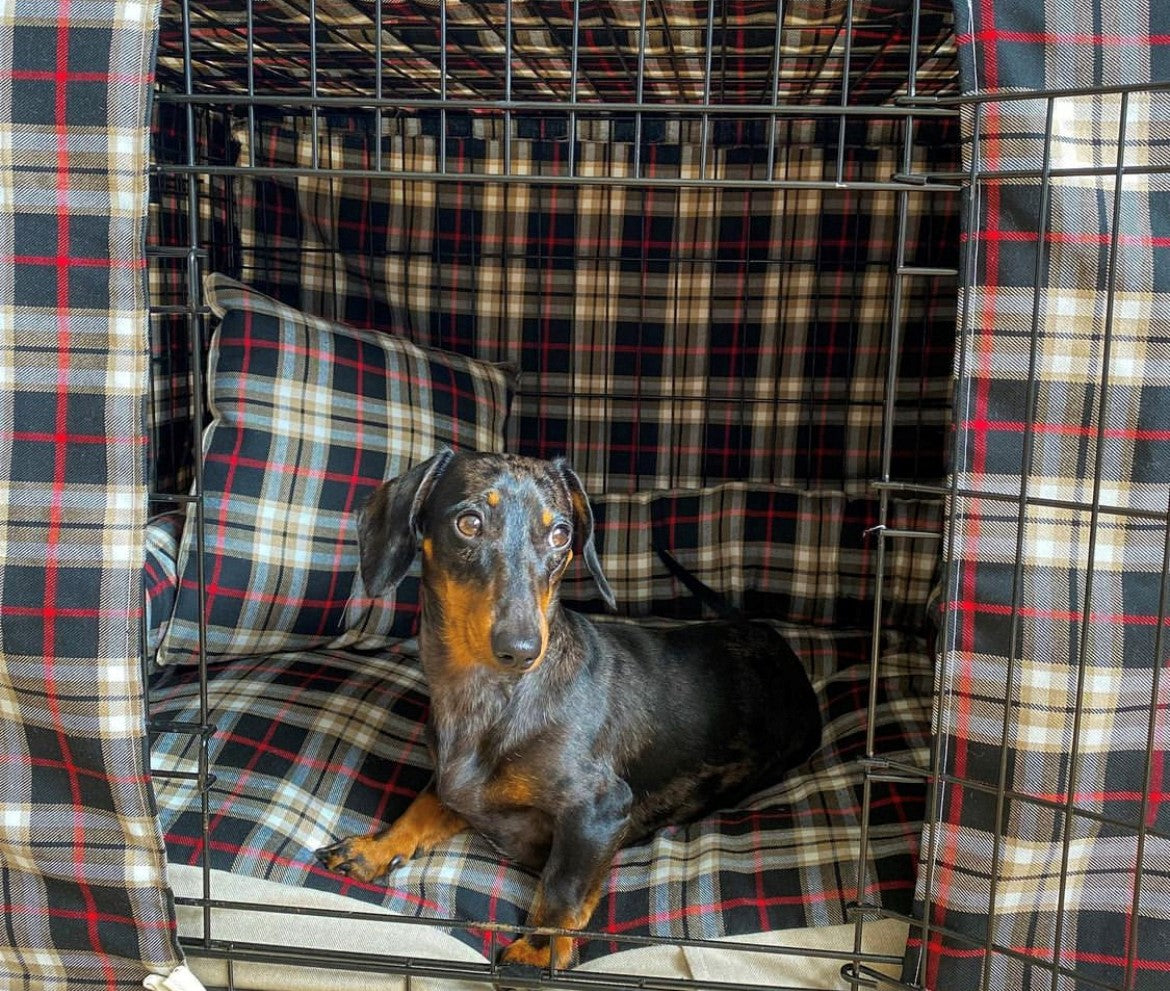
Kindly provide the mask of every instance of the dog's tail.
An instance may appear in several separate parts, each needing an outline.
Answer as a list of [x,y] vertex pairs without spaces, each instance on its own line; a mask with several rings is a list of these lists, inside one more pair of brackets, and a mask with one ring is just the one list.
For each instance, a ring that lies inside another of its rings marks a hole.
[[678,580],[698,601],[707,606],[723,619],[730,620],[742,620],[745,616],[725,596],[706,585],[662,547],[652,543],[651,546],[672,576]]

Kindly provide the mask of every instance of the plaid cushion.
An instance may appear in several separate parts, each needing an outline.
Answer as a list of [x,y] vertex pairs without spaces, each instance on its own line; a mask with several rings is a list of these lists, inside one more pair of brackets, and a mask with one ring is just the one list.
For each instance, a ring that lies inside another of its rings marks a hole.
[[[1021,1],[959,7],[965,84],[980,100],[965,110],[973,184],[967,223],[972,277],[960,332],[956,465],[958,491],[947,548],[947,626],[939,689],[941,802],[925,833],[919,910],[931,926],[909,972],[928,986],[1162,989],[1170,972],[1170,898],[1167,894],[1170,766],[1167,756],[1167,529],[1170,402],[1170,98],[1170,6],[1160,0],[1122,4]],[[1046,97],[1047,88],[1130,88],[1131,92]]]
[[[666,549],[693,574],[749,614],[808,624],[865,627],[873,620],[874,542],[866,532],[878,522],[879,503],[871,499],[848,500],[843,494],[731,483],[714,487],[624,495],[602,495],[591,499],[602,565],[624,615],[698,618],[701,605],[666,572],[653,547]],[[888,542],[883,593],[884,625],[920,631],[926,622],[926,604],[935,576],[942,519],[941,504],[932,500],[891,500],[886,526],[921,533],[921,537]],[[581,560],[571,562],[562,585],[563,600],[590,610],[602,609],[595,584]]]
[[173,613],[178,586],[178,553],[185,520],[183,513],[172,512],[157,516],[148,521],[145,534],[145,550],[144,577],[147,642],[146,647],[147,656],[152,658],[156,655]]
[[157,5],[138,1],[61,4],[15,0],[0,7],[0,672],[0,987],[60,991],[84,988],[139,989],[147,970],[168,970],[181,960],[165,886],[163,849],[143,756],[146,741],[139,638],[147,499],[141,424],[147,373],[147,321],[142,244],[147,195],[147,109]]
[[[327,872],[316,863],[312,850],[343,834],[370,830],[399,814],[431,776],[423,734],[428,697],[410,647],[375,656],[323,650],[212,666],[210,719],[218,726],[210,752],[217,776],[211,791],[210,846],[203,844],[199,798],[188,781],[157,781],[159,803],[172,861],[190,865],[208,860],[215,869],[345,894],[404,913],[473,922],[521,923],[534,891],[534,876],[501,861],[477,834],[463,833],[393,874],[388,885],[358,883]],[[807,766],[743,806],[691,825],[664,829],[650,841],[620,852],[590,928],[604,934],[703,938],[846,921],[849,902],[864,900],[904,911],[909,908],[923,799],[921,785],[874,783],[869,860],[864,883],[857,878],[857,852],[869,669],[869,637],[858,632],[783,629],[810,667],[827,723],[824,746]],[[921,640],[891,633],[884,642],[875,731],[883,751],[908,760],[924,760],[928,744],[931,668]],[[153,694],[156,717],[183,719],[198,711],[198,683],[191,669],[171,669]],[[189,771],[197,760],[197,741],[167,734],[154,743],[155,766]],[[472,925],[454,932],[478,950],[489,953],[488,937]],[[621,948],[615,940],[597,938],[582,948],[585,959]]]
[[[400,586],[396,596],[370,601],[361,625],[345,632],[342,620],[357,564],[356,510],[376,485],[444,447],[499,452],[508,408],[510,380],[506,369],[419,347],[388,335],[357,331],[302,314],[220,276],[210,276],[204,286],[209,303],[221,319],[213,338],[207,379],[213,422],[204,435],[204,512],[202,544],[205,582],[206,649],[210,656],[238,656],[324,644],[381,644],[390,634],[409,635],[417,612],[417,578]],[[196,657],[199,641],[198,509],[191,504],[179,552],[180,583],[174,615],[160,651],[160,664]]]

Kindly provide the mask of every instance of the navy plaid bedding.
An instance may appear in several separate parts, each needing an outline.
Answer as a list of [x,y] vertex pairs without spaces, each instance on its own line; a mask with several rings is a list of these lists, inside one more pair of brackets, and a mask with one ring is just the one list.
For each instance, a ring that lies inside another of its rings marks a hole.
[[[888,371],[896,197],[843,189],[684,189],[395,180],[394,172],[433,173],[442,153],[450,170],[485,174],[507,165],[498,114],[346,113],[211,118],[199,125],[195,161],[304,169],[316,175],[245,174],[222,195],[207,181],[199,229],[232,243],[208,246],[221,269],[303,312],[521,370],[506,449],[541,457],[568,455],[594,497],[602,562],[628,613],[692,617],[697,606],[659,567],[650,538],[747,610],[789,620],[794,646],[817,672],[831,726],[821,764],[740,812],[665,835],[622,855],[593,925],[608,934],[713,935],[842,922],[853,900],[908,911],[923,798],[920,787],[876,782],[871,859],[860,891],[855,867],[869,654],[873,575],[883,392]],[[323,649],[213,665],[215,805],[211,850],[202,849],[197,802],[182,782],[159,787],[172,859],[350,894],[406,912],[508,924],[524,919],[533,883],[470,836],[407,868],[390,888],[356,884],[323,872],[310,855],[315,845],[393,817],[428,778],[420,733],[426,694],[411,663]],[[525,174],[610,176],[697,176],[699,165],[729,181],[768,174],[768,129],[759,118],[712,120],[705,153],[701,126],[658,119],[624,119],[514,114],[510,163]],[[895,498],[886,525],[926,535],[888,543],[878,737],[882,752],[924,758],[931,670],[920,635],[937,560],[940,501]],[[903,282],[903,345],[897,361],[893,476],[926,483],[944,477],[955,298],[948,278],[925,274]],[[851,121],[783,119],[777,124],[773,178],[886,181],[902,168],[902,123],[879,117]],[[839,41],[844,5],[787,4],[781,98],[833,103],[843,98]],[[904,87],[909,5],[856,3],[850,102],[882,104]],[[732,4],[717,99],[767,102],[776,5]],[[317,3],[318,92],[351,95],[370,85],[369,63],[357,64],[352,41],[370,28],[369,11],[333,0]],[[304,83],[296,53],[308,38],[280,3],[255,8],[257,91],[296,93]],[[696,91],[702,62],[688,59],[706,3],[655,4],[675,56],[652,46],[646,92]],[[191,26],[204,84],[230,89],[243,79],[238,7],[196,3]],[[957,200],[935,195],[908,198],[905,264],[943,272],[956,264]],[[556,75],[572,5],[518,3],[513,9],[519,45],[544,46],[551,58],[516,63],[515,92],[530,95]],[[387,12],[386,57],[410,69],[395,84],[433,96],[435,59],[422,56],[437,26],[422,8],[402,3]],[[948,8],[924,3],[921,93],[954,87]],[[463,72],[499,62],[500,26],[476,20],[476,4],[449,7]],[[954,121],[924,117],[915,123],[911,167],[924,173],[954,168],[959,152]],[[582,5],[582,44],[637,45],[627,23],[634,4]],[[157,715],[184,719],[197,699],[192,670],[169,670],[156,687]],[[169,735],[156,742],[156,763],[188,767],[194,743]],[[592,63],[591,94],[615,98],[624,69]],[[593,609],[593,586],[570,574],[564,596]],[[176,35],[163,31],[159,72],[172,69]],[[611,940],[593,940],[586,957],[620,948]],[[386,178],[345,177],[344,170],[377,168]],[[472,929],[461,937],[486,951],[486,936]],[[500,81],[489,69],[478,95]]]
[[[504,862],[478,835],[464,833],[393,874],[385,884],[366,884],[339,877],[317,865],[312,850],[344,834],[367,831],[394,818],[429,780],[431,766],[422,734],[428,698],[410,643],[378,655],[320,651],[212,665],[210,719],[218,726],[211,753],[217,779],[211,790],[210,847],[202,844],[200,802],[189,781],[155,782],[170,860],[255,877],[341,893],[411,916],[449,918],[473,925],[452,932],[486,955],[489,938],[474,922],[522,923],[528,909],[536,878]],[[589,930],[604,934],[703,938],[848,921],[848,904],[861,900],[905,912],[910,907],[923,801],[922,785],[875,784],[870,853],[863,880],[856,875],[862,776],[857,760],[864,754],[870,642],[866,633],[780,628],[811,671],[826,721],[824,744],[808,765],[744,805],[686,827],[669,827],[647,843],[620,852]],[[930,732],[931,663],[921,639],[891,632],[883,639],[875,732],[883,752],[908,761],[925,760]],[[168,669],[152,693],[155,718],[184,720],[198,716],[198,682],[190,668]],[[153,745],[156,767],[191,771],[198,757],[195,740],[166,734]],[[583,959],[622,949],[617,940],[600,938],[584,944]]]
[[[748,614],[819,626],[867,628],[873,619],[874,542],[865,532],[879,512],[876,499],[849,499],[839,492],[810,491],[789,487],[727,483],[702,489],[668,490],[629,495],[602,495],[591,499],[602,566],[624,615],[699,618],[702,606],[663,568],[653,547],[666,549],[690,572]],[[887,552],[883,598],[883,626],[919,632],[925,628],[927,600],[936,576],[943,507],[937,500],[891,500],[886,525],[923,535],[893,543]],[[572,561],[562,584],[562,600],[592,611],[602,608],[593,579],[581,561]]]

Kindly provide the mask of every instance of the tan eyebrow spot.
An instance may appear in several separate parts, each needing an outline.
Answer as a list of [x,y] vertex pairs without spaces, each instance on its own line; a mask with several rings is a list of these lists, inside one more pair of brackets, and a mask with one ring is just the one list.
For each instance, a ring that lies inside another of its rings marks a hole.
[[486,495],[486,501],[489,506],[493,508],[497,507],[501,501],[501,497],[498,491],[493,489],[488,491]]
[[542,515],[542,522],[544,526],[549,527],[551,526],[555,518],[554,513],[548,509],[544,509]]

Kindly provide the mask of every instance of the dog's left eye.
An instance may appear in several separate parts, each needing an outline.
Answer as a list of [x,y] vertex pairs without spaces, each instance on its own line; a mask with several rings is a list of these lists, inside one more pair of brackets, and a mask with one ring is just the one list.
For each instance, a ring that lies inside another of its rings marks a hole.
[[460,534],[467,538],[473,538],[477,537],[481,534],[483,527],[483,521],[477,514],[468,512],[459,515],[455,521],[455,525]]
[[570,543],[572,536],[572,531],[568,524],[561,523],[554,526],[549,535],[549,541],[552,546],[557,549],[563,549]]

